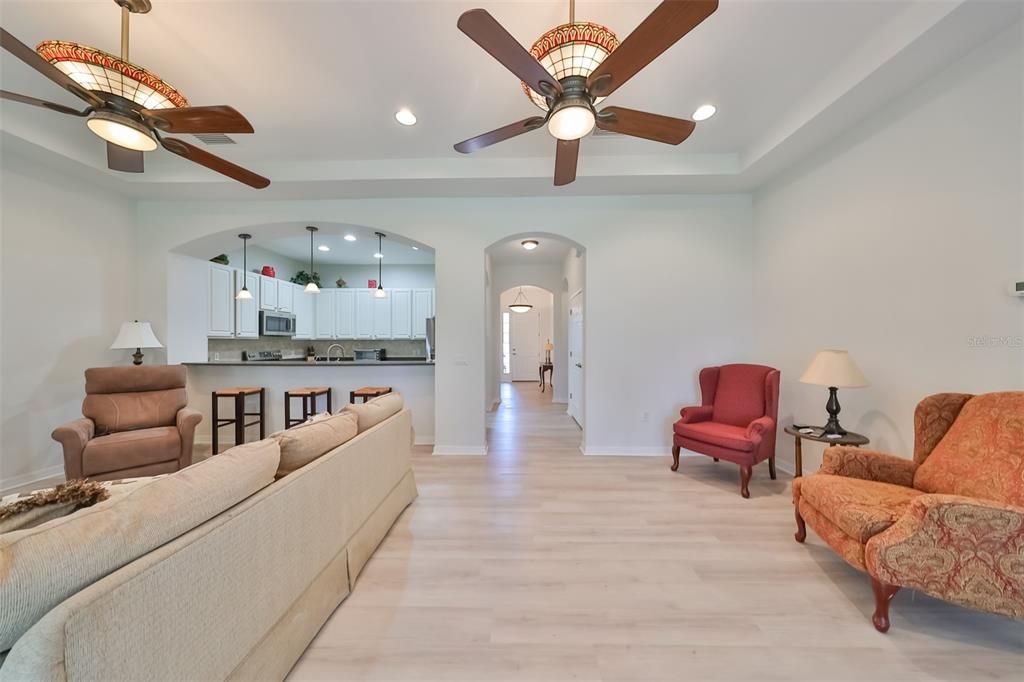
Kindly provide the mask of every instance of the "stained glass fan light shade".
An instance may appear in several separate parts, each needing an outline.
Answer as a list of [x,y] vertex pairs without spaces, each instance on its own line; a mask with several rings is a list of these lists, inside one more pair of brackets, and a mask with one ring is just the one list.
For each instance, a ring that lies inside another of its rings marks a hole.
[[45,59],[86,89],[105,92],[125,98],[146,109],[188,107],[188,101],[181,93],[157,76],[143,68],[97,49],[76,43],[63,41],[44,41],[37,46],[36,52]]
[[[607,28],[598,24],[589,22],[579,22],[561,25],[547,32],[536,41],[529,53],[536,59],[558,80],[570,76],[588,77],[619,44],[619,40],[614,33]],[[531,89],[527,84],[522,83],[523,90],[533,103],[546,112],[549,108],[544,97]],[[600,102],[604,98],[595,98],[594,103]]]

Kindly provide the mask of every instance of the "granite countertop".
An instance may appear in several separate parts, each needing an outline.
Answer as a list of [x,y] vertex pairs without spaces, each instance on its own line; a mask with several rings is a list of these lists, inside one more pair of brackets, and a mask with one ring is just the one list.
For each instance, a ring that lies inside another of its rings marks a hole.
[[433,366],[435,361],[428,361],[423,358],[398,358],[381,361],[357,361],[349,359],[342,360],[311,362],[298,358],[293,358],[274,361],[211,360],[204,362],[188,362],[182,363],[188,366],[239,366],[278,367],[282,366],[291,367],[350,367],[357,366],[361,367],[370,366]]

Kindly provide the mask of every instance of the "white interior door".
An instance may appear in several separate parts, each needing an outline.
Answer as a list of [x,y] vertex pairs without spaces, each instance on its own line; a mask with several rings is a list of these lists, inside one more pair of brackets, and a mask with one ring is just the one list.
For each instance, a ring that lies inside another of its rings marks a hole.
[[538,372],[540,356],[540,312],[535,310],[524,313],[511,312],[510,327],[511,357],[511,381],[538,381]]
[[583,303],[582,291],[570,298],[569,309],[568,338],[568,413],[582,428],[583,424]]

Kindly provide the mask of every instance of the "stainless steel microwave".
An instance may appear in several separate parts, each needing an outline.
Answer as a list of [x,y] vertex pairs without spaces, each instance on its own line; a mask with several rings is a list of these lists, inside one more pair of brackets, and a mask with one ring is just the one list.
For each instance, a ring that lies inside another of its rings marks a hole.
[[295,335],[295,315],[288,313],[284,313],[269,311],[260,311],[259,316],[260,336],[284,336],[291,337]]

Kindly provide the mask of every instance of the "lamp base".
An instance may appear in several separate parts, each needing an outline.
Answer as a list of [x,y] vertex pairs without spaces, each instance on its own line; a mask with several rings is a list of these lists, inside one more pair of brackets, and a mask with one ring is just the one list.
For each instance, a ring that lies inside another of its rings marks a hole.
[[824,435],[841,436],[847,435],[847,431],[841,427],[838,418],[841,407],[837,397],[838,387],[829,387],[829,398],[826,404],[826,408],[829,418],[823,429]]
[[133,360],[133,365],[139,365],[143,364],[143,360],[144,354],[142,353],[140,348],[137,348],[135,353],[132,354]]

